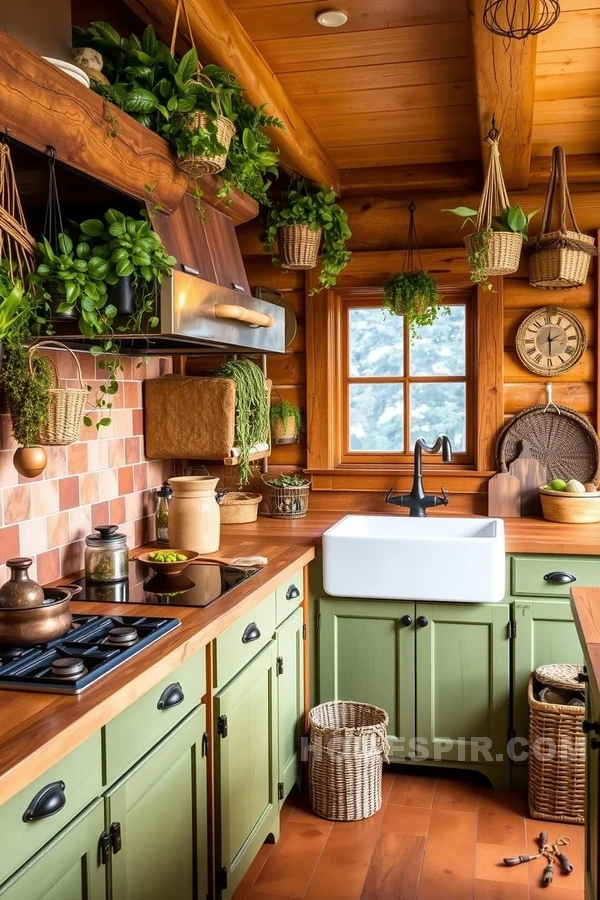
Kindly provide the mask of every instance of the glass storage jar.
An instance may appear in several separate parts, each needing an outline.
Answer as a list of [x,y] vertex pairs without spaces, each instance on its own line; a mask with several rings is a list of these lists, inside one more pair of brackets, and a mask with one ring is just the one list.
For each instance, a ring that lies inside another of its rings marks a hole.
[[87,580],[94,582],[108,582],[117,581],[128,577],[129,550],[126,543],[126,536],[118,532],[118,525],[101,525],[94,529],[99,533],[86,536],[85,563],[85,575]]

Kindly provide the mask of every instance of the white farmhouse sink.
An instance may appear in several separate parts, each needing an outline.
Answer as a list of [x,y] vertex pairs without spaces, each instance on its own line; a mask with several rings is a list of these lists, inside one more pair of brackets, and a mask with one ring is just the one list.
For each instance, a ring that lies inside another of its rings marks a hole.
[[505,592],[505,544],[504,523],[501,519],[481,518],[428,517],[420,518],[388,516],[348,515],[323,534],[324,589],[330,595],[344,597],[456,602],[501,602]]

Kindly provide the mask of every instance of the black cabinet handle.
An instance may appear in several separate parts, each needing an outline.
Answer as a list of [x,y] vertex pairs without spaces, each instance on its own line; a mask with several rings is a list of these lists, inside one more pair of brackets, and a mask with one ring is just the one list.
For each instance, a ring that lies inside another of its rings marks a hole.
[[417,624],[421,627],[427,627],[429,623],[429,621],[427,617],[422,615],[417,618]]
[[590,746],[592,750],[596,750],[600,749],[600,738],[595,737],[597,738],[592,738],[590,741]]
[[183,702],[184,698],[184,694],[180,682],[169,684],[165,689],[164,689],[157,703],[157,707],[159,710],[168,709],[176,706]]
[[401,623],[406,627],[412,626],[413,620],[411,616],[407,614],[401,618]]
[[257,640],[261,637],[261,633],[257,625],[253,622],[248,625],[244,631],[242,637],[242,643],[248,643]]
[[584,719],[581,726],[582,730],[585,734],[596,733],[600,733],[600,722],[593,722],[589,720]]
[[296,585],[293,584],[288,587],[286,594],[286,600],[291,601],[289,600],[297,599],[300,595],[300,591]]
[[579,672],[577,675],[577,681],[585,684],[589,683],[589,675],[585,671],[583,672]]
[[570,573],[566,572],[557,571],[555,572],[551,572],[544,575],[544,580],[551,584],[557,584],[561,585],[573,583],[576,581],[576,577]]
[[24,822],[30,822],[52,816],[62,810],[66,804],[65,785],[64,781],[58,781],[49,784],[42,788],[34,797],[25,811],[22,817]]

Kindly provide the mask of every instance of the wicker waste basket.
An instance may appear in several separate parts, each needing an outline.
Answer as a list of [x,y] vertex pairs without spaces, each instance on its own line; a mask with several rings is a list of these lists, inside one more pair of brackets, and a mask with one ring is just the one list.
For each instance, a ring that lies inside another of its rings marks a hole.
[[310,805],[316,814],[325,818],[338,821],[354,821],[370,817],[382,807],[382,763],[388,761],[389,747],[387,736],[388,713],[378,707],[358,702],[334,701],[315,706],[309,713],[310,738],[309,771]]
[[[536,699],[536,675],[532,674],[529,681],[528,696],[530,715],[529,744],[528,795],[530,815],[534,818],[582,825],[585,820],[585,766],[586,740],[582,725],[585,715],[585,707],[545,702]],[[563,667],[568,673],[576,667],[555,665],[544,669],[551,669],[556,673]],[[566,687],[567,682],[560,684],[555,677],[547,682],[554,687]],[[584,685],[579,685],[575,690],[582,691]]]

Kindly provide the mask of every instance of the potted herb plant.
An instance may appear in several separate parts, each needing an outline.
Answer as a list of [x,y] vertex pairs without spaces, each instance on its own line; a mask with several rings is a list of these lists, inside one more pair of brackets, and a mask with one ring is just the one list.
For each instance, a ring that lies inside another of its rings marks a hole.
[[273,262],[285,268],[305,270],[314,268],[319,260],[319,250],[322,244],[319,283],[322,288],[331,288],[336,284],[337,277],[350,260],[351,254],[346,248],[346,243],[351,236],[346,213],[336,202],[335,191],[322,188],[311,194],[302,178],[291,182],[289,191],[270,208],[267,215],[266,230],[261,236],[265,252],[273,254],[276,238],[279,246],[279,257],[274,257]]
[[300,409],[286,400],[281,399],[277,402],[272,404],[270,408],[270,418],[272,442],[275,444],[292,444],[297,442],[302,428],[302,419]]
[[276,518],[297,518],[306,516],[308,508],[308,502],[311,483],[310,479],[296,474],[283,474],[274,476],[262,476],[263,481],[267,488],[267,500],[271,517]]
[[433,324],[442,308],[439,304],[439,293],[437,284],[434,278],[427,271],[419,270],[402,272],[396,275],[384,285],[383,307],[395,315],[404,317],[407,325],[410,327],[413,337],[418,337],[418,328]]

